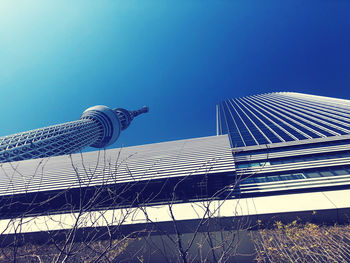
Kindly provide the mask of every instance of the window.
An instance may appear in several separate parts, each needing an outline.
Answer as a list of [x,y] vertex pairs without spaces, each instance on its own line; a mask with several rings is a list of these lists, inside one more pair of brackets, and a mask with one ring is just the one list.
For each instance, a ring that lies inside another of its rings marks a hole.
[[241,168],[256,167],[261,167],[270,165],[270,162],[266,161],[267,162],[262,162],[246,163],[241,163],[236,165],[237,168]]
[[307,172],[306,175],[308,178],[312,178],[321,177],[321,175],[317,172]]
[[339,170],[335,170],[333,171],[335,175],[344,175],[349,174],[346,170],[342,169],[337,169]]
[[332,172],[328,171],[324,171],[320,172],[322,176],[326,177],[329,176],[333,176]]
[[249,166],[249,164],[247,163],[243,163],[245,164],[237,164],[237,168],[248,168]]
[[276,176],[269,176],[268,175],[267,180],[271,182],[276,181],[280,181],[280,180],[279,176],[275,175]]

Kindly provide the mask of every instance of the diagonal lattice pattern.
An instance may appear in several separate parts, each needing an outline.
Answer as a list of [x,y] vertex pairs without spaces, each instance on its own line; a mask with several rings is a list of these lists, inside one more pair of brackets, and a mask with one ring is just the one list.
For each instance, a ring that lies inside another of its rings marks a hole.
[[79,120],[57,125],[33,130],[3,137],[0,137],[0,163],[47,157],[75,153],[85,147],[90,146],[97,148],[104,148],[112,144],[118,139],[120,132],[129,126],[134,117],[144,113],[148,112],[148,107],[144,107],[139,110],[134,111],[130,111],[120,108],[114,110],[102,105],[91,107],[84,111]]
[[90,145],[96,141],[98,141],[101,136],[103,131],[101,125],[92,119],[83,119],[66,123],[20,133],[0,138],[0,162],[18,161],[28,159],[32,159],[67,154],[78,151],[83,148]]

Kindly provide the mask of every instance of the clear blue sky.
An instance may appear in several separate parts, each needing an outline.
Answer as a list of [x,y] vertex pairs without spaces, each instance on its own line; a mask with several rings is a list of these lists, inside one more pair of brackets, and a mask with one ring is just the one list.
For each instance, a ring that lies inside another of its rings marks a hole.
[[126,146],[188,138],[215,135],[215,105],[223,99],[276,91],[292,91],[350,99],[350,1],[346,0],[279,0],[273,1],[225,0],[178,0],[70,1],[0,1],[0,136],[77,119],[86,108],[98,104],[135,109],[145,105],[150,106],[150,113],[135,120],[113,147]]

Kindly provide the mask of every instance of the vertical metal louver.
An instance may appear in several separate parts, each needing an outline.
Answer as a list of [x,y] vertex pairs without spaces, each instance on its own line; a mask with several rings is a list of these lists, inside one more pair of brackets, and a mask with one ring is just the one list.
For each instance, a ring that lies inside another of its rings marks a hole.
[[222,102],[218,106],[217,120],[218,128],[217,126],[218,134],[229,134],[232,147],[237,147],[267,144],[281,142],[336,136],[350,134],[350,101],[319,96],[289,92],[278,92],[251,96],[227,100]]

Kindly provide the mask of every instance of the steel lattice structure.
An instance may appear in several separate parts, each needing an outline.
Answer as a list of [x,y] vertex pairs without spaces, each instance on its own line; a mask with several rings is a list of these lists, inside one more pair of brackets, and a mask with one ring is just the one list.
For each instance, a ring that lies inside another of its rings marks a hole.
[[89,108],[83,112],[79,120],[20,133],[2,137],[0,137],[0,162],[5,162],[25,160],[73,153],[79,151],[85,147],[90,146],[98,148],[103,148],[114,143],[119,136],[121,131],[127,128],[130,124],[134,117],[142,113],[148,112],[148,106],[136,111],[130,111],[120,108],[114,110],[101,105]]

